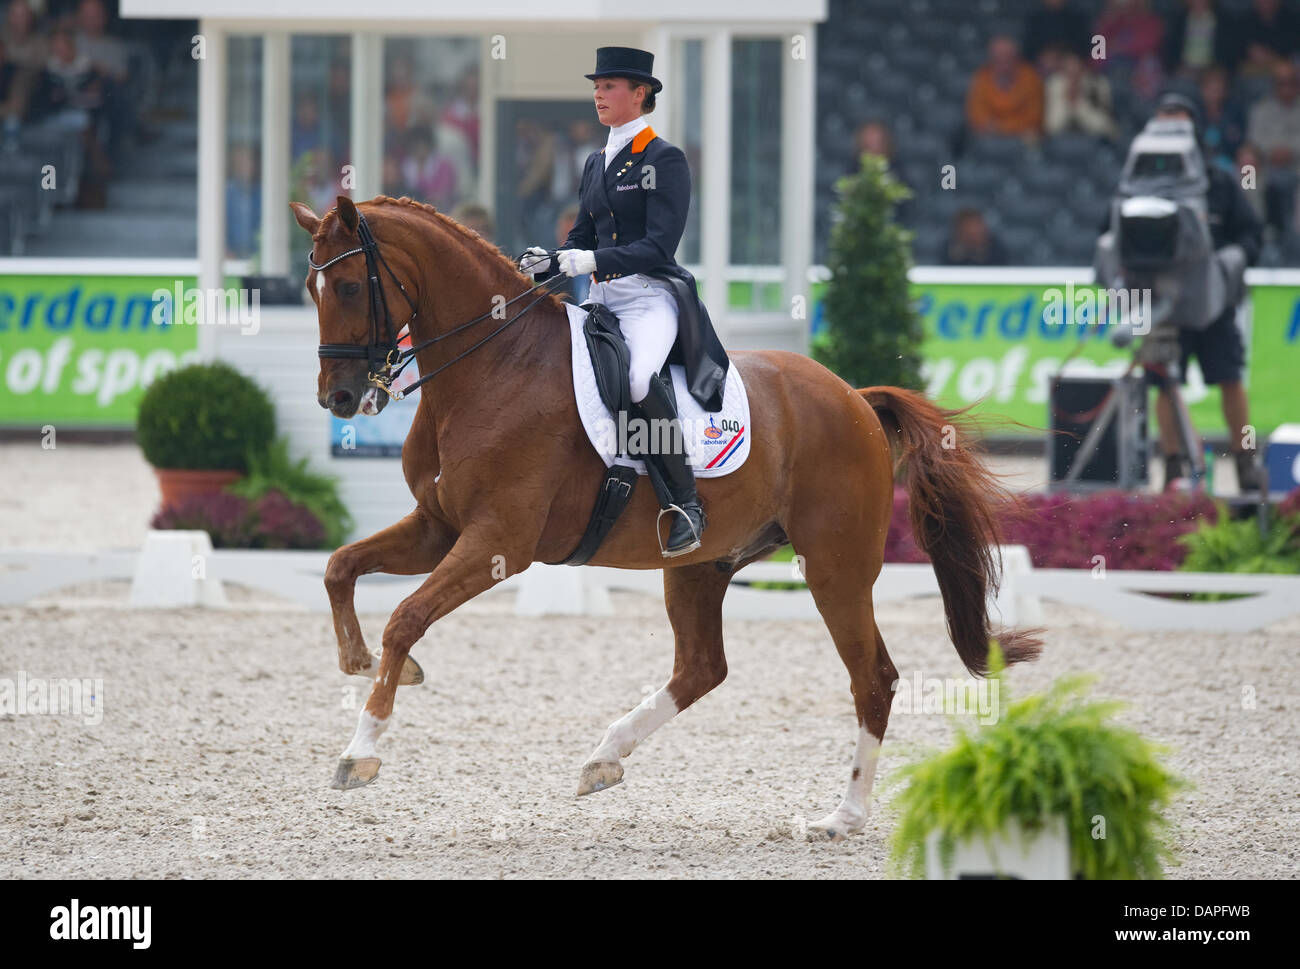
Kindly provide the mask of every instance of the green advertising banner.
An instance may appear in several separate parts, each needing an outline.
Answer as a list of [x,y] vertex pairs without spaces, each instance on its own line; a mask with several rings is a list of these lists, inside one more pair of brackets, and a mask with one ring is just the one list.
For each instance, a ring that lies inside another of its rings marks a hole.
[[[1039,429],[1047,427],[1047,383],[1068,358],[1066,376],[1115,376],[1124,372],[1131,360],[1131,351],[1118,349],[1111,344],[1111,327],[1094,323],[1098,316],[1087,314],[1081,285],[1071,291],[1063,284],[914,283],[912,289],[924,325],[923,370],[928,394],[946,407],[962,407],[982,399],[975,411],[1005,417]],[[1251,422],[1264,436],[1279,424],[1300,420],[1300,286],[1252,286],[1246,372]],[[1210,436],[1226,434],[1217,389],[1205,385],[1194,359],[1183,391],[1195,425]],[[823,325],[821,309],[822,284],[814,288],[814,332]],[[1009,424],[1002,433],[1009,435],[1035,433]],[[1080,313],[1070,313],[1069,305],[1080,306]]]
[[[41,426],[49,423],[60,427],[127,428],[134,426],[137,406],[144,388],[158,375],[197,359],[197,326],[158,322],[154,294],[160,290],[173,291],[178,281],[175,277],[129,276],[12,275],[0,277],[0,426]],[[196,284],[192,278],[179,280],[186,289]]]

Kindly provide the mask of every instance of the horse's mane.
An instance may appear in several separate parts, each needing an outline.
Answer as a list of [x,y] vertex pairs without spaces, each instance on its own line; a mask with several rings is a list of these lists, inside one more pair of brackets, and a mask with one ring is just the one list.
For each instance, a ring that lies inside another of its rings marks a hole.
[[[439,211],[431,204],[420,202],[406,196],[395,198],[387,196],[377,196],[364,204],[399,206],[414,213],[431,216],[449,230],[457,233],[485,260],[496,263],[498,267],[518,276],[519,271],[515,263],[498,248],[476,232]],[[337,216],[337,207],[327,212],[321,220],[317,230],[312,241],[319,241],[324,239]],[[557,309],[563,310],[564,303],[556,293],[551,293],[542,301],[552,305]]]

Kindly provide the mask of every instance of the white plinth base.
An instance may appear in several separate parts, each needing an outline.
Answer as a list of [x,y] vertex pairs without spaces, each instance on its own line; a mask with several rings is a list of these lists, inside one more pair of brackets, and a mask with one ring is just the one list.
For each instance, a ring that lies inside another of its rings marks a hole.
[[944,872],[939,852],[939,832],[933,832],[926,838],[926,878],[932,880],[986,878],[1011,878],[1041,880],[1071,879],[1070,851],[1063,818],[1052,819],[1036,836],[1022,840],[1020,826],[1016,825],[986,840],[981,837],[959,842],[955,846],[951,868]]
[[586,581],[585,568],[534,563],[518,577],[518,589],[515,608],[516,614],[521,616],[566,615],[611,615],[613,610],[607,589]]
[[137,560],[132,582],[130,605],[151,608],[174,608],[190,606],[220,607],[227,604],[220,580],[207,577],[212,551],[209,535],[203,531],[150,530]]

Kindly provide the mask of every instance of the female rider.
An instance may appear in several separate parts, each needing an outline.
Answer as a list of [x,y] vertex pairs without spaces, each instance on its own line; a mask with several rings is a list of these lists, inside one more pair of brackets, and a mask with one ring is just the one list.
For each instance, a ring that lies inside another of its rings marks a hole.
[[[644,117],[652,111],[662,83],[652,75],[653,54],[633,48],[599,47],[595,72],[583,75],[594,82],[594,99],[599,121],[610,128],[606,147],[591,154],[585,164],[580,188],[578,217],[554,261],[544,248],[530,247],[520,261],[520,268],[541,280],[562,272],[571,277],[593,274],[588,301],[602,303],[616,314],[630,351],[631,398],[647,420],[673,422],[649,425],[673,429],[669,439],[678,445],[651,453],[673,497],[674,513],[664,557],[685,554],[699,547],[706,519],[700,506],[672,396],[658,374],[679,336],[678,310],[672,280],[688,279],[690,298],[696,299],[693,278],[675,262],[675,252],[684,230],[691,195],[690,172],[683,152],[655,134]],[[703,321],[683,344],[691,392],[708,410],[718,410],[728,362],[703,311]]]

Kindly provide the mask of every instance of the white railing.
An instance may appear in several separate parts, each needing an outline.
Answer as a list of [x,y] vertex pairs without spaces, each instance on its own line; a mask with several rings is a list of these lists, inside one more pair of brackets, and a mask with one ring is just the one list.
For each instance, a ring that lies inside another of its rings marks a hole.
[[[22,604],[79,584],[105,579],[132,580],[131,606],[169,608],[188,606],[242,609],[226,599],[225,585],[236,584],[281,598],[308,610],[329,610],[323,579],[329,556],[326,552],[211,550],[205,532],[152,532],[141,552],[117,551],[96,554],[0,550],[0,606]],[[1240,574],[1033,569],[1023,546],[1003,548],[1004,576],[997,598],[991,604],[997,622],[1033,626],[1050,619],[1051,601],[1090,608],[1132,629],[1152,630],[1250,631],[1300,613],[1300,576]],[[515,613],[524,617],[562,614],[613,615],[610,592],[627,591],[662,596],[661,572],[537,565],[504,580],[488,593],[516,592]],[[819,620],[814,600],[791,563],[756,563],[738,574],[724,602],[724,617],[735,619]],[[935,575],[929,565],[887,564],[870,591],[876,603],[940,595]],[[355,601],[359,613],[387,613],[419,587],[425,577],[370,575],[358,580]],[[1191,593],[1227,593],[1241,598],[1210,602],[1166,597]],[[752,582],[793,583],[794,589],[757,589]]]

